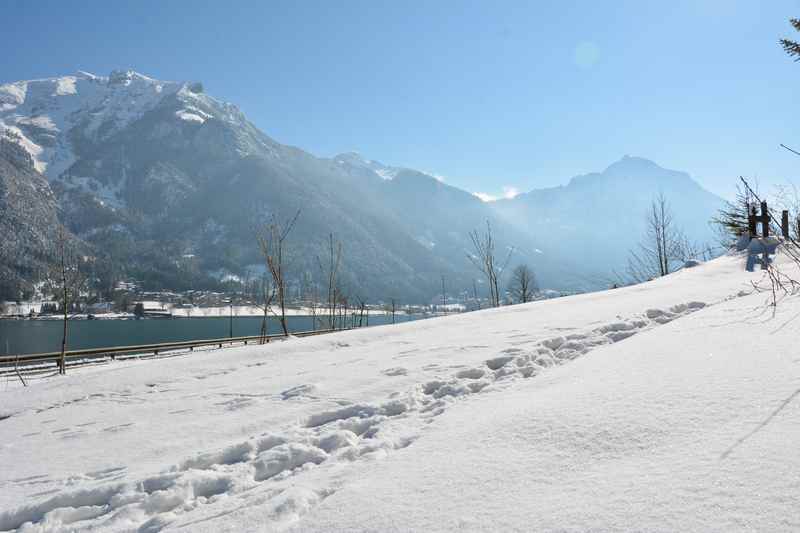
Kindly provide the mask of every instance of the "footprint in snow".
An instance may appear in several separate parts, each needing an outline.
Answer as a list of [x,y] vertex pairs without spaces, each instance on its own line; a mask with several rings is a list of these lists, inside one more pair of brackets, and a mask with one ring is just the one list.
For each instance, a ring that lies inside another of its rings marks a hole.
[[393,367],[383,370],[382,372],[384,375],[392,377],[397,376],[403,376],[408,374],[408,369],[401,367]]

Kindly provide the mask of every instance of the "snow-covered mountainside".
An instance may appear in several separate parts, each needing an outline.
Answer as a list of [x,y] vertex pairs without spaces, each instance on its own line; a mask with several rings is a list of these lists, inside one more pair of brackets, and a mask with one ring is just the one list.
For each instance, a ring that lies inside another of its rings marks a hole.
[[[183,122],[200,126],[210,119],[220,120],[236,130],[237,134],[226,144],[243,157],[260,149],[269,150],[269,142],[253,133],[242,113],[233,105],[217,101],[204,93],[201,83],[159,81],[130,70],[113,72],[107,77],[81,72],[76,75],[0,85],[0,132],[10,131],[19,136],[21,145],[33,156],[36,169],[55,181],[64,181],[67,186],[91,191],[101,202],[116,206],[124,205],[123,188],[135,186],[127,181],[131,163],[124,153],[126,146],[121,142],[108,144],[113,140],[122,141],[121,133],[154,111],[163,111],[168,108],[174,121],[168,126],[162,123],[157,130],[148,132],[150,138],[169,141],[180,134],[176,130]],[[119,151],[118,168],[105,168],[102,164],[110,159],[107,151]],[[180,180],[180,176],[166,173],[166,179]]]
[[[263,270],[253,235],[254,224],[268,212],[289,218],[298,208],[303,212],[293,233],[293,280],[299,291],[301,276],[319,276],[317,256],[323,253],[325,239],[332,230],[347,246],[341,281],[356,296],[370,300],[394,298],[406,302],[426,302],[439,292],[441,276],[445,275],[454,294],[471,288],[477,274],[465,255],[471,248],[468,232],[490,220],[500,249],[515,248],[515,261],[532,263],[543,286],[564,289],[597,289],[608,285],[612,269],[625,265],[624,252],[635,244],[643,227],[643,213],[652,194],[673,189],[674,173],[653,171],[654,164],[629,171],[627,177],[638,181],[637,196],[628,198],[629,210],[618,209],[627,182],[588,176],[581,194],[573,195],[574,186],[544,192],[546,203],[532,201],[540,196],[536,191],[509,202],[486,203],[423,172],[386,165],[351,152],[324,159],[275,141],[256,128],[236,106],[208,96],[199,82],[162,82],[132,71],[116,71],[105,77],[85,73],[41,80],[16,82],[0,86],[0,136],[13,135],[34,160],[35,168],[47,176],[57,199],[61,221],[91,246],[101,262],[115,261],[114,269],[150,288],[190,289],[214,286],[213,273],[228,272],[244,278],[246,270]],[[713,214],[719,202],[686,177],[695,187],[681,189],[680,203],[692,204],[691,218],[676,216],[694,230]],[[615,237],[615,246],[599,245],[597,228],[606,226]],[[604,221],[586,220],[586,213],[603,213]],[[573,250],[591,251],[577,257]]]
[[374,173],[385,179],[394,179],[403,169],[388,166],[376,161],[363,158],[360,154],[353,152],[349,152],[338,155],[334,157],[334,161],[351,171],[354,170],[366,170]]
[[27,277],[32,277],[47,266],[48,248],[59,226],[56,199],[46,179],[35,171],[33,160],[27,151],[20,146],[19,139],[10,135],[0,135],[0,237],[0,294],[5,293],[19,296],[15,289]]
[[66,377],[37,379],[27,389],[8,377],[0,391],[0,530],[69,531],[376,531],[617,530],[678,531],[794,530],[800,527],[800,512],[796,506],[800,435],[799,367],[795,348],[800,299],[786,297],[774,311],[765,305],[769,295],[753,290],[763,274],[744,272],[744,257],[732,255],[639,286],[409,323],[274,343],[72,370]]
[[176,83],[157,81],[131,71],[115,72],[108,77],[100,77],[81,72],[74,76],[68,76],[0,85],[0,130],[11,130],[21,136],[23,145],[35,159],[36,170],[47,173],[51,178],[57,178],[77,160],[69,135],[77,135],[97,141],[101,141],[120,131],[132,122],[157,105],[165,95],[177,93],[181,86]]

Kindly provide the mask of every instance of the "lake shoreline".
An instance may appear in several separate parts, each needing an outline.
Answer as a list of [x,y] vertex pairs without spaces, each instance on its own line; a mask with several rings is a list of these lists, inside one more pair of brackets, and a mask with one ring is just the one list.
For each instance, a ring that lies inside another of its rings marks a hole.
[[[114,346],[126,346],[249,336],[258,336],[261,331],[263,316],[201,316],[191,317],[202,320],[189,320],[182,316],[175,319],[159,318],[106,318],[89,320],[84,315],[77,319],[70,319],[67,350],[93,349]],[[59,349],[63,332],[63,317],[51,315],[44,317],[0,320],[0,354],[11,355],[22,355],[36,353],[49,353]],[[286,317],[289,333],[323,329],[324,316],[296,315]],[[391,315],[371,316],[367,326],[366,315],[361,323],[364,328],[428,318],[424,315],[397,314],[393,319]],[[271,314],[268,321],[268,334],[280,334],[282,330],[279,319]],[[352,317],[348,316],[343,324],[350,325]],[[355,325],[360,324],[358,315],[355,320]]]

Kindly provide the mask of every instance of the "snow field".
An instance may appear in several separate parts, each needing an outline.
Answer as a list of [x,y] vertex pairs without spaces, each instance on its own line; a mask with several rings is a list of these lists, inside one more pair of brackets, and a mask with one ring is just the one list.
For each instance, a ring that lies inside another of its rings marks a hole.
[[[688,367],[683,346],[657,336],[662,331],[693,323],[688,314],[706,315],[720,304],[758,308],[766,297],[750,294],[761,273],[743,273],[742,257],[730,256],[644,285],[517,306],[258,346],[210,351],[156,361],[128,361],[74,371],[65,378],[41,379],[25,389],[11,381],[0,383],[0,461],[7,468],[0,473],[0,530],[41,531],[153,531],[177,529],[196,531],[264,531],[294,527],[313,530],[491,529],[506,516],[525,519],[508,525],[516,529],[544,508],[531,502],[557,502],[553,509],[563,508],[584,530],[594,523],[579,520],[585,501],[569,507],[565,499],[578,488],[559,484],[572,467],[571,457],[588,458],[581,448],[603,424],[608,398],[615,398],[617,408],[645,393],[637,389],[628,397],[619,396],[629,385],[652,389],[666,375]],[[559,435],[556,458],[530,469],[537,479],[521,477],[532,488],[555,468],[556,476],[523,502],[507,493],[525,488],[493,475],[514,464],[542,460],[551,443],[541,435]],[[622,412],[630,426],[623,431],[602,433],[619,460],[664,431]],[[625,348],[638,339],[655,339],[651,351],[667,351],[658,368],[651,369],[639,353],[630,357]],[[492,503],[475,521],[461,522],[449,509],[478,508],[481,497]],[[544,404],[534,398],[539,390],[564,381],[577,381],[576,389],[551,393]],[[562,408],[579,423],[565,422],[557,433],[552,427]],[[569,393],[585,398],[584,390],[596,390],[596,396],[571,407]],[[552,418],[540,419],[539,406],[550,406]],[[623,373],[631,369],[622,381],[608,380],[609,373]],[[421,487],[422,502],[406,493]],[[569,529],[570,521],[548,525]],[[542,441],[542,448],[520,445]],[[437,481],[424,474],[437,471]]]
[[[127,483],[114,480],[123,469],[115,468],[89,474],[98,482],[94,488],[59,494],[39,503],[0,513],[0,530],[47,531],[63,528],[101,527],[105,530],[123,531],[136,527],[141,531],[157,531],[201,506],[246,493],[264,483],[285,481],[325,462],[347,462],[379,458],[394,450],[404,448],[419,438],[418,429],[407,434],[398,433],[396,428],[388,428],[388,422],[397,417],[419,419],[411,423],[406,419],[402,426],[417,428],[442,413],[460,397],[507,387],[515,380],[533,377],[546,368],[565,363],[600,346],[612,344],[705,307],[705,303],[693,301],[664,310],[650,309],[643,316],[607,324],[588,331],[545,339],[532,348],[508,348],[479,366],[458,370],[448,378],[427,381],[402,394],[395,393],[383,403],[346,404],[340,408],[311,414],[304,423],[276,434],[270,433],[229,446],[221,450],[192,457],[158,475]],[[287,495],[287,488],[266,497],[261,505],[275,506],[272,518],[276,525],[291,523],[335,491],[330,487]],[[281,395],[285,400],[314,394],[314,387],[302,386],[283,391]],[[386,369],[389,376],[398,369]],[[22,483],[36,480],[22,479]]]
[[[691,315],[598,350],[501,392],[456,403],[409,448],[370,468],[356,481],[343,486],[296,524],[292,531],[634,531],[665,532],[800,531],[800,510],[796,505],[800,489],[800,355],[796,343],[800,298],[786,298],[774,311],[765,305],[761,294],[720,302]],[[255,509],[236,520],[257,531]],[[225,522],[217,519],[200,531],[211,531]]]

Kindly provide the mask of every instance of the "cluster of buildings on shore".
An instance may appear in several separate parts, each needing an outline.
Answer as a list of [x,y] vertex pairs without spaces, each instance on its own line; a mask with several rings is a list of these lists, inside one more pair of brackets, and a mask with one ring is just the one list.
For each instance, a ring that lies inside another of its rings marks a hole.
[[[135,281],[120,281],[106,298],[86,291],[74,302],[70,302],[70,314],[86,318],[163,317],[191,317],[239,315],[261,314],[258,303],[243,292],[221,292],[202,290],[191,290],[182,292],[164,291],[142,291]],[[428,304],[416,305],[398,305],[376,302],[366,305],[364,309],[370,312],[429,314],[456,313],[484,308],[489,304],[485,300],[473,298],[465,293],[454,297],[444,298],[440,295],[433,297]],[[59,301],[40,296],[30,301],[10,301],[0,302],[0,317],[33,318],[47,318],[63,314],[63,308]],[[300,300],[294,300],[287,306],[293,309],[293,314],[322,314],[324,305]],[[551,298],[561,295],[553,291],[542,291],[537,298]]]
[[[105,298],[89,291],[83,291],[75,302],[70,303],[70,314],[78,314],[86,316],[122,315],[131,315],[141,314],[152,316],[169,313],[174,309],[219,308],[229,306],[234,302],[239,303],[245,301],[240,295],[209,291],[188,291],[184,292],[160,291],[141,291],[134,281],[122,281],[116,284],[110,297]],[[26,301],[0,301],[0,317],[21,317],[30,318],[43,317],[63,313],[61,301],[43,297],[46,295],[40,294],[36,298]]]
[[[263,308],[242,292],[224,292],[193,290],[183,292],[163,291],[141,291],[135,282],[125,281],[116,285],[110,298],[104,298],[86,291],[68,307],[70,315],[79,318],[137,318],[142,317],[155,318],[225,316],[229,313],[238,316],[263,314]],[[60,301],[40,296],[29,301],[0,301],[0,318],[57,318],[63,314],[63,308]],[[399,313],[413,313],[417,314],[462,312],[469,309],[463,304],[451,301],[444,305],[438,304],[413,306],[397,305],[395,311]],[[289,304],[293,314],[324,314],[323,304],[296,300]],[[381,301],[364,306],[369,313],[381,312],[392,313],[391,306]]]

